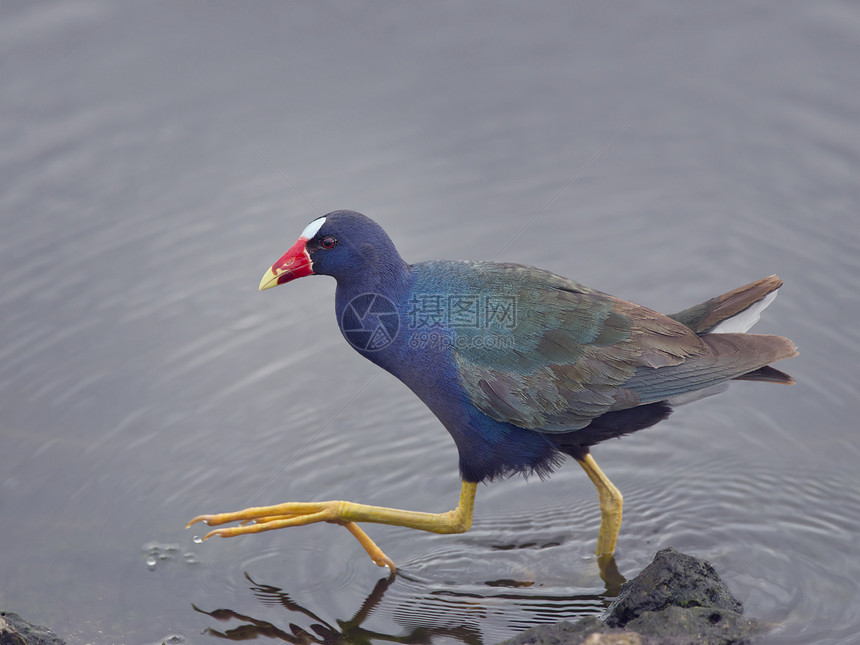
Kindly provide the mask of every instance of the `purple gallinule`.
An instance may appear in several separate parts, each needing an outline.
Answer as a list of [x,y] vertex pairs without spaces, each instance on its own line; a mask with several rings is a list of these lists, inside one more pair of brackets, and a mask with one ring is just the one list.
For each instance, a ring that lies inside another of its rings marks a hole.
[[733,379],[792,383],[791,378],[768,364],[797,355],[795,345],[783,336],[744,334],[774,297],[782,281],[773,275],[669,316],[614,297],[541,269],[506,263],[450,261],[405,263],[383,228],[362,214],[341,210],[313,220],[294,244],[263,276],[260,291],[307,275],[328,275],[336,278],[336,314],[343,335],[360,354],[399,378],[429,407],[451,434],[458,447],[462,489],[456,509],[439,515],[336,501],[282,504],[194,518],[212,526],[237,521],[241,525],[213,530],[207,536],[228,537],[324,521],[342,524],[359,540],[375,563],[395,569],[394,564],[355,523],[364,522],[388,524],[441,533],[459,533],[470,529],[477,483],[517,473],[548,475],[567,454],[577,461],[597,488],[602,518],[595,553],[604,557],[613,555],[621,522],[622,496],[592,458],[589,448],[600,441],[648,427],[666,417],[677,402],[706,394]]

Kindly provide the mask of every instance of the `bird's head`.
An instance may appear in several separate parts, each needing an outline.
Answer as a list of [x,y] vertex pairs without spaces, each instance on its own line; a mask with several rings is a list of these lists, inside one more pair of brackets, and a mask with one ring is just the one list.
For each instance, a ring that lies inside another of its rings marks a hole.
[[376,223],[362,214],[352,211],[335,211],[312,221],[306,226],[293,246],[278,260],[273,264],[263,277],[259,287],[260,291],[309,275],[328,275],[334,277],[339,284],[391,277],[386,274],[402,270],[405,265],[385,231]]

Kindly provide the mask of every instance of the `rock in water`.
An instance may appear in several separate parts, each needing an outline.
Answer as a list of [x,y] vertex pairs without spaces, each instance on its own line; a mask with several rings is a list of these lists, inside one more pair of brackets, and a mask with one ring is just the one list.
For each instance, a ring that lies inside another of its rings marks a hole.
[[575,623],[565,622],[535,627],[506,642],[506,645],[564,645],[626,643],[641,645],[744,645],[767,631],[771,626],[761,621],[744,617],[742,603],[733,597],[710,563],[679,552],[671,547],[657,553],[653,561],[637,577],[623,585],[620,594],[599,619],[588,617]]
[[29,623],[14,612],[0,611],[0,645],[64,645],[64,641],[53,632],[47,628]]
[[743,614],[742,603],[733,597],[710,563],[679,552],[672,547],[658,552],[651,563],[634,579],[624,584],[618,597],[605,612],[602,618],[607,625],[614,627],[623,627],[646,612],[659,612],[672,606],[684,608],[703,607]]

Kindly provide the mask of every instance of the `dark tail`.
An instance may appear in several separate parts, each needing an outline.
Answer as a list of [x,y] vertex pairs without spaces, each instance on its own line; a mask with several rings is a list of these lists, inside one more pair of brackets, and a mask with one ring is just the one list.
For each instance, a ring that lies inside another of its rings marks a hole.
[[698,335],[709,333],[719,324],[737,316],[748,310],[754,305],[759,303],[782,286],[783,282],[778,276],[773,275],[738,288],[695,306],[676,313],[669,316],[693,330]]
[[[729,325],[735,320],[734,329],[725,329],[715,331],[725,331],[744,332],[757,321],[760,313],[772,300],[783,283],[778,276],[773,275],[738,288],[700,304],[668,316],[685,325],[699,335],[710,334],[722,323]],[[795,380],[789,375],[767,365],[735,377],[736,380],[746,380],[787,384],[793,384]],[[782,349],[777,360],[798,355],[796,349],[789,339],[778,337],[782,342]]]

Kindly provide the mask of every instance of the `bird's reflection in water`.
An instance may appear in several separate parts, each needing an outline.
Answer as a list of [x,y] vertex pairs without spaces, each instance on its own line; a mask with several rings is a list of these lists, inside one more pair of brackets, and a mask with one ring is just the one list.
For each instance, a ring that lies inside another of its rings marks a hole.
[[[386,592],[396,579],[396,574],[379,580],[354,615],[346,620],[336,620],[336,625],[332,625],[311,610],[292,600],[289,594],[274,586],[257,583],[246,572],[246,578],[254,595],[267,605],[281,604],[287,612],[285,616],[286,629],[265,621],[227,609],[217,609],[213,611],[205,611],[192,604],[195,611],[206,614],[219,621],[237,620],[244,621],[244,624],[222,631],[207,627],[205,634],[236,641],[250,640],[262,636],[299,644],[322,643],[368,643],[374,641],[384,641],[402,643],[428,643],[437,637],[444,637],[467,643],[481,644],[480,630],[474,625],[467,624],[435,627],[417,626],[406,634],[392,635],[366,629],[360,626],[379,606]],[[290,621],[297,613],[311,620],[306,629]]]
[[[378,580],[354,615],[347,619],[336,619],[333,624],[293,599],[289,593],[276,586],[256,582],[247,573],[243,574],[254,596],[267,607],[281,606],[285,609],[282,626],[225,608],[206,611],[192,604],[193,609],[220,622],[239,621],[237,626],[221,630],[208,626],[204,632],[210,636],[237,641],[251,640],[261,636],[299,644],[368,643],[372,642],[429,643],[437,639],[480,645],[484,643],[485,622],[492,612],[509,612],[512,606],[530,610],[530,620],[510,622],[506,627],[515,631],[522,630],[539,623],[552,622],[596,613],[609,604],[624,580],[617,568],[614,557],[600,563],[601,575],[608,586],[605,593],[561,596],[519,595],[513,590],[533,585],[530,581],[503,580],[487,581],[483,585],[496,589],[503,587],[512,590],[500,594],[488,595],[457,589],[429,589],[424,582],[403,572]],[[402,627],[399,632],[390,634],[365,628],[361,625],[375,612],[384,612]],[[397,588],[397,581],[403,586],[397,593],[388,593]],[[416,587],[425,588],[425,593],[415,593]]]

